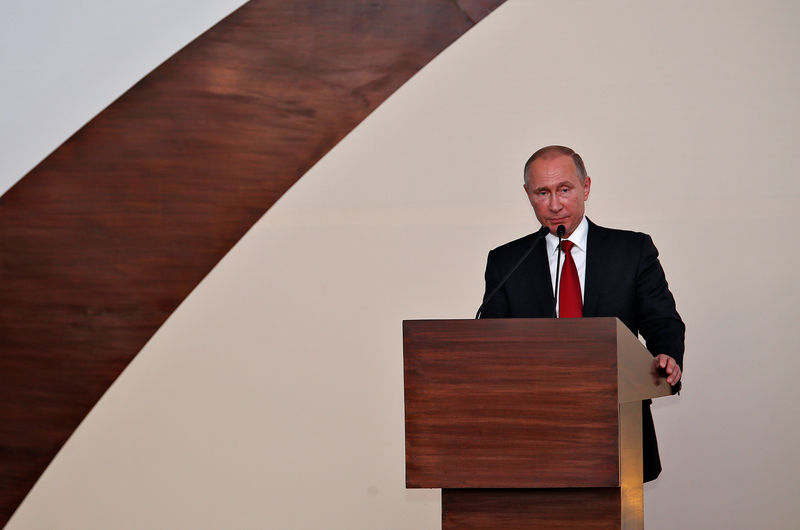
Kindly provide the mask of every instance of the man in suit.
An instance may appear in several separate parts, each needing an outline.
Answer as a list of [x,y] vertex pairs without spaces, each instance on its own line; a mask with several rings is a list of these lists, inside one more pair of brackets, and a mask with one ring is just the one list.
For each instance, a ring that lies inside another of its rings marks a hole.
[[[654,368],[665,374],[674,391],[679,390],[682,371],[685,326],[678,314],[653,242],[647,234],[599,227],[584,217],[585,201],[589,198],[591,182],[581,157],[567,146],[547,146],[533,154],[524,166],[524,188],[542,229],[538,232],[496,248],[489,253],[485,276],[486,290],[481,318],[503,318],[570,317],[617,317],[635,334],[641,334],[654,358]],[[662,471],[649,401],[643,402],[643,477],[645,482],[655,479]],[[559,256],[557,231],[561,224],[564,228],[564,241],[568,241]],[[554,294],[557,274],[559,279],[559,292]],[[556,271],[558,262],[564,265]]]

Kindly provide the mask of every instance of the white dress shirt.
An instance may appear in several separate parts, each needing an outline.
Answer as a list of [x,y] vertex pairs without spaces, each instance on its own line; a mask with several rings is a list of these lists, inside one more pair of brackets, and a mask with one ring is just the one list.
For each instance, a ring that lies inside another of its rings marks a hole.
[[[573,246],[571,250],[571,254],[575,263],[578,273],[581,291],[581,299],[583,300],[585,285],[586,251],[588,228],[588,222],[585,216],[570,236],[564,239],[572,242]],[[555,291],[556,275],[556,270],[558,259],[558,237],[549,232],[545,238],[551,278],[551,284]],[[562,250],[560,263],[559,276],[564,264],[564,255]],[[556,299],[556,308],[558,308],[558,299]]]

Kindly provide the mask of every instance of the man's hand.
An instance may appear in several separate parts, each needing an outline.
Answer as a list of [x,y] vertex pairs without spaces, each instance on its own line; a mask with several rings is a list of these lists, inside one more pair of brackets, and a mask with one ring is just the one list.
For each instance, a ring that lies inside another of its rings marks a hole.
[[666,374],[667,381],[672,387],[680,381],[682,373],[680,368],[675,360],[671,357],[665,354],[659,354],[654,359],[653,371],[657,374],[663,375]]

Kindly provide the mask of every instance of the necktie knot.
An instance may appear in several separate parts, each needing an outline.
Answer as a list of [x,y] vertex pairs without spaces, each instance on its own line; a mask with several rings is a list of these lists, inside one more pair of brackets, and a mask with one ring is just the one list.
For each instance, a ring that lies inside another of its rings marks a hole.
[[562,248],[565,253],[570,253],[571,250],[574,244],[572,241],[568,240],[562,240],[561,244]]

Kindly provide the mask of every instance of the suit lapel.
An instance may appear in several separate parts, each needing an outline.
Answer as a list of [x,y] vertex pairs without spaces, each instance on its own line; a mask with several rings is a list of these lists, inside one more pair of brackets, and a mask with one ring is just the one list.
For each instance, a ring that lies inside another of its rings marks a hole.
[[592,317],[597,315],[600,292],[600,287],[603,283],[603,277],[608,278],[611,272],[608,268],[608,262],[606,249],[608,248],[605,242],[606,234],[603,228],[596,225],[589,220],[589,225],[587,237],[586,263],[584,293],[584,310],[583,312],[585,317]]
[[530,280],[525,288],[530,297],[528,298],[530,307],[528,308],[531,312],[531,317],[548,317],[552,316],[554,302],[553,293],[553,288],[550,273],[549,263],[547,255],[547,245],[543,239],[534,250],[532,254],[522,265],[523,270],[520,276]]

